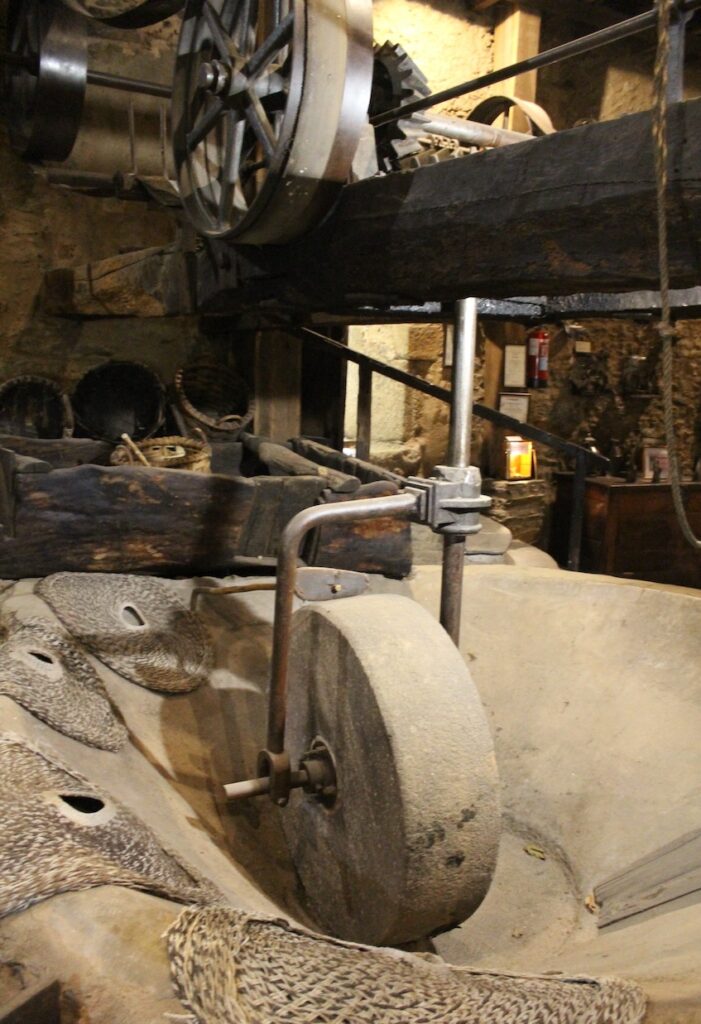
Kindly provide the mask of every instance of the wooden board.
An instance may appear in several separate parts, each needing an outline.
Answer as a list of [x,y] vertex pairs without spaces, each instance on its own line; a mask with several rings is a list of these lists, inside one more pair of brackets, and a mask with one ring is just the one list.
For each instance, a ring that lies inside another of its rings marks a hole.
[[[0,450],[0,578],[18,579],[65,571],[140,572],[166,575],[229,572],[238,558],[270,558],[276,556],[281,532],[295,514],[323,500],[343,500],[351,495],[331,492],[324,471],[316,475],[236,477],[134,467],[103,467],[91,465],[54,470],[46,463],[16,455],[6,449]],[[309,558],[312,564],[379,572],[392,576],[406,576],[412,564],[408,525],[391,520],[366,531],[367,523],[312,538]],[[350,478],[359,497],[365,492],[356,479]]]
[[[410,572],[412,567],[410,522],[406,518],[387,517],[379,519],[360,521],[336,525],[328,525],[314,532],[304,551],[305,558],[312,564],[370,573],[380,573],[395,578],[403,578]],[[383,496],[397,493],[398,489],[394,483],[381,481],[362,485],[353,495],[331,494],[327,492],[325,496],[327,501],[351,500]]]
[[9,449],[18,454],[44,461],[54,468],[69,468],[87,464],[107,465],[115,445],[105,442],[80,438],[54,439],[43,439],[12,435],[0,435],[0,447]]
[[167,470],[142,470],[135,468],[84,466],[38,474],[17,473],[14,481],[15,507],[13,524],[3,524],[12,534],[0,542],[0,577],[13,578],[41,576],[58,571],[155,572],[202,571],[228,565],[242,546],[243,532],[253,514],[258,492],[253,481]]
[[594,896],[600,908],[599,927],[605,926],[655,908],[680,898],[701,892],[701,829],[683,836],[633,864],[625,871],[597,886],[594,891]]
[[74,268],[59,268],[48,271],[45,276],[41,302],[43,311],[51,315],[78,316],[128,316],[155,317],[193,313],[190,287],[188,282],[186,254],[174,247],[163,248],[153,247],[115,256]]

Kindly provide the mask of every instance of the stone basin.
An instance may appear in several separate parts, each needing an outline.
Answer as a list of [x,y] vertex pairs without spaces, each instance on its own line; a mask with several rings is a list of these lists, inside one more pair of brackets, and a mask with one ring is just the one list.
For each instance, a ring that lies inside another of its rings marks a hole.
[[[641,983],[649,998],[648,1021],[677,1024],[701,1021],[701,905],[692,870],[687,883],[653,897],[629,870],[642,858],[650,857],[653,871],[660,851],[683,840],[686,851],[701,823],[701,593],[554,570],[490,565],[465,568],[461,649],[487,709],[494,736],[502,786],[503,832],[496,875],[484,903],[467,923],[433,940],[435,950],[449,962],[516,972],[616,975]],[[273,594],[259,593],[201,598],[199,606],[214,642],[215,660],[209,687],[170,697],[135,686],[100,664],[99,673],[133,740],[120,754],[90,748],[49,728],[7,698],[0,697],[3,730],[50,751],[149,823],[159,838],[220,887],[228,901],[244,910],[286,915],[309,926],[276,809],[265,799],[229,808],[221,799],[221,784],[250,775],[264,732]],[[24,985],[57,977],[94,1024],[163,1020],[162,1013],[177,1013],[161,934],[182,908],[169,900],[115,886],[58,895],[0,920],[0,1003],[21,997]],[[372,578],[371,590],[406,594],[436,613],[441,571],[428,564],[403,583]],[[3,594],[3,613],[52,618],[25,580]],[[631,910],[621,920],[599,927],[610,906],[595,903],[609,881],[627,877]],[[172,585],[188,601],[191,580]],[[21,973],[2,964],[17,961],[23,965]]]

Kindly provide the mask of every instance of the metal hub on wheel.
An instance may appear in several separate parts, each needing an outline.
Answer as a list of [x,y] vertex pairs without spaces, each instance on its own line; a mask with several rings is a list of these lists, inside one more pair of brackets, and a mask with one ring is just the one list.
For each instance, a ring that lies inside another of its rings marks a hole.
[[184,207],[199,232],[210,237],[230,236],[245,244],[281,243],[296,238],[324,216],[347,178],[367,112],[372,76],[371,11],[369,0],[268,0],[190,0],[185,9],[176,64],[173,97],[173,131],[175,160]]

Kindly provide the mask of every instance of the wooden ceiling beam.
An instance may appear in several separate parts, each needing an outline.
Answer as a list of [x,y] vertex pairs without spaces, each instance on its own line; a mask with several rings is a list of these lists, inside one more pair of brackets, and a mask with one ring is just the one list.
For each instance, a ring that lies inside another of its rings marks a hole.
[[[409,172],[369,179],[346,187],[335,210],[318,229],[296,243],[276,250],[243,249],[255,293],[326,311],[364,305],[453,300],[462,296],[557,295],[585,292],[613,292],[658,287],[656,193],[651,118],[648,112],[587,126],[485,153],[451,160]],[[674,106],[670,115],[668,217],[672,287],[689,288],[701,281],[701,99]],[[241,294],[242,272],[229,247],[231,271],[218,270],[227,257],[202,256],[214,275],[205,288],[211,296],[231,288]]]

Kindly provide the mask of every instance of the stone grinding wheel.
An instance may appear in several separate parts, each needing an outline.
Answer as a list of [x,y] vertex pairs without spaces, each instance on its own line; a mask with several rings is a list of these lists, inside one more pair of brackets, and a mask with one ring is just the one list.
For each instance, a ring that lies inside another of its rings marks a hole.
[[495,866],[500,828],[497,772],[492,741],[482,704],[462,657],[436,620],[411,599],[395,595],[370,595],[305,607],[295,614],[291,641],[287,741],[293,764],[319,738],[330,748],[336,766],[339,794],[331,807],[295,790],[281,818],[293,860],[301,881],[310,913],[321,927],[339,938],[379,945],[407,942],[454,927],[474,912],[487,892]]

